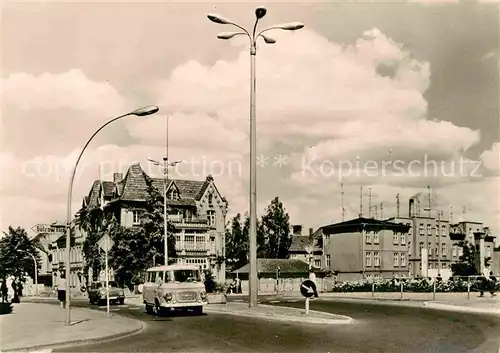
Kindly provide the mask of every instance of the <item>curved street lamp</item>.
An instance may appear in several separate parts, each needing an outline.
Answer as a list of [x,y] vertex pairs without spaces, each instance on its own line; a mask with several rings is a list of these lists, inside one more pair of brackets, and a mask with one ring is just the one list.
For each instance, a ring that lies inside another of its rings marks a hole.
[[29,252],[25,250],[18,249],[14,249],[17,250],[15,251],[22,252],[28,255],[33,259],[35,267],[34,269],[34,273],[35,291],[35,297],[38,297],[38,273],[37,275],[38,269],[38,264],[35,256]]
[[104,124],[98,129],[93,134],[88,140],[81,151],[73,168],[69,183],[69,189],[67,198],[66,237],[66,267],[65,271],[66,283],[66,318],[65,323],[67,326],[71,325],[70,294],[70,249],[71,241],[70,243],[71,227],[71,208],[73,184],[77,167],[84,152],[95,136],[103,129],[110,124],[122,118],[132,115],[140,117],[151,115],[159,111],[159,107],[155,106],[145,106],[147,107],[140,108],[128,113],[115,117]]
[[255,308],[258,306],[258,284],[257,261],[257,244],[256,219],[257,215],[256,208],[256,130],[255,107],[256,85],[255,65],[256,47],[257,40],[260,36],[268,44],[273,44],[277,41],[262,34],[273,29],[278,29],[291,31],[303,28],[304,24],[300,22],[296,22],[274,25],[257,32],[257,27],[259,20],[263,18],[267,13],[267,9],[263,7],[258,7],[255,11],[256,19],[251,33],[238,24],[218,14],[211,13],[207,15],[208,19],[216,24],[231,25],[241,30],[237,32],[226,32],[220,33],[217,37],[220,39],[227,40],[239,35],[246,35],[250,41],[250,60],[251,68],[250,91],[250,225],[249,234],[250,242],[249,246],[250,257],[250,274],[249,289],[250,295],[249,308]]

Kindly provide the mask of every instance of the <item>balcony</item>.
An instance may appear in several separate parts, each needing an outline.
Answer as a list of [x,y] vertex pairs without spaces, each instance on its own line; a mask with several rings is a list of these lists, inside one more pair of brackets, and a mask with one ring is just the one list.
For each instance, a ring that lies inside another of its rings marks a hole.
[[206,219],[195,217],[186,217],[186,218],[180,215],[169,215],[169,221],[177,227],[184,228],[209,228],[208,224],[208,220]]

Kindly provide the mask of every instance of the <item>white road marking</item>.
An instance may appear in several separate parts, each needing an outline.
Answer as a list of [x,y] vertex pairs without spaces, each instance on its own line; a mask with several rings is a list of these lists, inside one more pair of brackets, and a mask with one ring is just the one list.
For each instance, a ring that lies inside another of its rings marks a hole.
[[52,349],[43,349],[45,350],[31,351],[31,353],[51,353],[52,351]]
[[273,300],[269,301],[269,303],[280,303],[280,301],[278,300]]
[[239,300],[234,300],[234,302],[244,302],[244,300],[238,299]]
[[298,300],[287,300],[287,302],[292,303],[298,302]]

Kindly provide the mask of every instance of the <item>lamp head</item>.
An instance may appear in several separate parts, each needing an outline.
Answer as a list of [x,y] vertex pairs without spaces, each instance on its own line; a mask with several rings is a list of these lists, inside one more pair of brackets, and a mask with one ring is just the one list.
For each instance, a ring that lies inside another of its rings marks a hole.
[[261,35],[263,38],[265,42],[265,43],[269,44],[273,44],[276,43],[276,40],[272,38],[268,37],[264,35]]
[[268,10],[264,7],[260,6],[255,10],[255,14],[257,19],[261,19],[266,15],[267,11]]
[[280,24],[275,27],[283,30],[296,30],[301,29],[305,26],[304,23],[298,22],[291,22],[290,23]]
[[154,106],[148,106],[134,110],[129,114],[135,115],[140,117],[149,115],[154,114],[159,111],[159,108],[160,107],[152,105]]
[[212,13],[211,13],[207,15],[207,16],[209,20],[215,23],[222,24],[231,24],[233,23],[229,20],[218,14]]
[[227,40],[232,38],[237,35],[241,34],[245,34],[244,33],[236,32],[221,32],[223,33],[219,33],[217,36],[218,39],[222,39]]

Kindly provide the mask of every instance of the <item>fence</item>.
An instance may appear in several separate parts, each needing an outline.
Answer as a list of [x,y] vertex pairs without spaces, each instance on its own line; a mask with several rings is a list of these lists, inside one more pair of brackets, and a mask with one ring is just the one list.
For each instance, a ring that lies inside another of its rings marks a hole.
[[[267,278],[259,278],[259,293],[274,293],[285,294],[295,292],[299,292],[302,282],[309,279],[305,277],[303,278],[281,278],[277,279]],[[331,291],[334,287],[335,279],[328,277],[324,278],[316,278],[317,292],[323,292]],[[246,281],[242,281],[242,294],[248,294],[248,281],[244,280]]]

